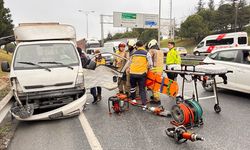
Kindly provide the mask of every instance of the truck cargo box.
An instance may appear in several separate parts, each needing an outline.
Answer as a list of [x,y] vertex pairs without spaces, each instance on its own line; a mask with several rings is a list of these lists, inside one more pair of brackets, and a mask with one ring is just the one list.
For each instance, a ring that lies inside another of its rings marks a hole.
[[75,30],[73,26],[56,23],[22,23],[24,24],[19,24],[19,26],[14,29],[14,33],[16,41],[16,42],[20,43],[19,42],[37,41],[56,40],[70,40],[74,42],[75,44],[76,40],[76,35]]

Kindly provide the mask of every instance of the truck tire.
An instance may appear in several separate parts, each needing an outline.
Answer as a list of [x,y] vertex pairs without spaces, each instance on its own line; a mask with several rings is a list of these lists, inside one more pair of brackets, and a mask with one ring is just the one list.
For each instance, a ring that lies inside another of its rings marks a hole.
[[196,51],[194,53],[195,56],[200,56],[200,52]]

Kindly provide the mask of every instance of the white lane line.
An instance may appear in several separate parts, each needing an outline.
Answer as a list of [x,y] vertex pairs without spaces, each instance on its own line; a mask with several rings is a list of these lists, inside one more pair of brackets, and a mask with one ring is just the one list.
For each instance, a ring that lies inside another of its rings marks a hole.
[[86,117],[83,113],[84,112],[81,112],[78,118],[79,118],[81,124],[87,138],[91,148],[93,149],[91,150],[101,150],[103,149],[100,143],[94,133]]

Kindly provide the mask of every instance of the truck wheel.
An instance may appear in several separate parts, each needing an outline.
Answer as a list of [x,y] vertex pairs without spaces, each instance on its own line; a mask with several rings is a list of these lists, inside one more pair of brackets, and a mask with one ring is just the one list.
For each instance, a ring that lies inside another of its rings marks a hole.
[[200,56],[200,54],[197,50],[196,52],[194,52],[195,57],[196,56]]

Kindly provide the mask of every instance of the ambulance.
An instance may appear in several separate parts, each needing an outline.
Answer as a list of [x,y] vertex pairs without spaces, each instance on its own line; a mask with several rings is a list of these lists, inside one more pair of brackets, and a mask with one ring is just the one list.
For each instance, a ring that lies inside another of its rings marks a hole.
[[206,54],[210,53],[215,50],[220,49],[238,47],[243,47],[248,45],[248,36],[246,32],[235,32],[233,33],[224,33],[215,35],[211,35],[206,37],[194,48],[193,53],[194,55],[198,56],[202,54]]

